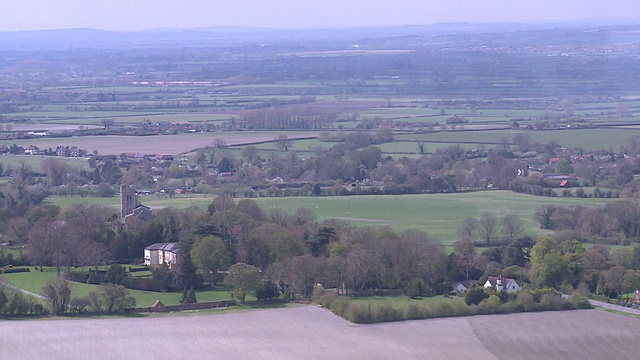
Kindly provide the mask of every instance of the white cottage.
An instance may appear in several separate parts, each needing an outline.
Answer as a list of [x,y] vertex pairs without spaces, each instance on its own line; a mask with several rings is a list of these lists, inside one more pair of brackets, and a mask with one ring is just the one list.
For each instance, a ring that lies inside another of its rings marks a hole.
[[522,288],[522,283],[514,279],[508,278],[504,278],[501,274],[499,277],[489,276],[483,287],[486,288],[493,288],[497,291],[502,291],[503,289],[510,293],[518,291]]

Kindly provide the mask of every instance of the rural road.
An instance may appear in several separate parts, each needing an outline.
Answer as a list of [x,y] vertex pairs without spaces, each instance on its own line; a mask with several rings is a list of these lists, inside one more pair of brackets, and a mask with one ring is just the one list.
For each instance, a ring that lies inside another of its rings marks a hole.
[[[602,308],[637,315],[640,315],[640,310],[632,308],[622,306],[593,300],[590,299],[589,301],[592,306],[596,306]],[[569,298],[569,295],[565,294],[561,294],[564,299]]]
[[607,309],[623,312],[631,314],[640,315],[640,310],[626,307],[607,303],[602,302],[593,300],[589,300],[590,304],[594,306],[601,307]]

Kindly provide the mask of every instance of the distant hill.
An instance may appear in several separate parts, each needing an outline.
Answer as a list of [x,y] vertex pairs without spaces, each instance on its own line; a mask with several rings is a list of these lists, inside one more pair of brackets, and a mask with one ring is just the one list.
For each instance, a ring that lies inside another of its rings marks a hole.
[[562,36],[580,37],[589,32],[606,33],[608,41],[619,38],[630,39],[637,39],[637,35],[640,30],[640,25],[627,24],[612,26],[601,23],[546,23],[542,24],[502,23],[491,24],[481,23],[440,23],[427,25],[334,29],[287,30],[245,27],[217,27],[186,29],[158,29],[143,31],[111,31],[92,29],[70,29],[0,32],[0,50],[59,50],[85,48],[97,49],[105,48],[160,47],[193,46],[207,46],[299,42],[340,41],[357,41],[362,39],[407,37],[468,36],[483,34],[503,34],[516,33],[520,39],[535,39],[541,36],[552,42],[554,37],[549,37],[549,31],[560,31]]

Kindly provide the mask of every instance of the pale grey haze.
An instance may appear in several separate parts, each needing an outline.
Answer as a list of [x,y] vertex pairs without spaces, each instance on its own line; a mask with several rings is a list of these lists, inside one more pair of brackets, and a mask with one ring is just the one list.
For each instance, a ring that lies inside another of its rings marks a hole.
[[596,20],[637,20],[640,16],[640,2],[636,0],[568,0],[564,1],[554,0],[436,0],[253,0],[0,0],[0,31],[72,28],[90,28],[110,30],[142,30],[162,28],[191,28],[227,26],[257,27],[283,29],[320,28],[340,28],[374,26],[419,25],[446,22],[529,22],[570,22]]

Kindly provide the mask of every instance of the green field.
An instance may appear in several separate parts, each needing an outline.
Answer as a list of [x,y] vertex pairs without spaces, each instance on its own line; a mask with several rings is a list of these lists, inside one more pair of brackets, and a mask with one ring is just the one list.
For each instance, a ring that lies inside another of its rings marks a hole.
[[464,300],[459,297],[454,297],[446,298],[441,296],[437,296],[420,298],[409,298],[408,296],[400,295],[391,295],[389,296],[378,296],[356,297],[351,297],[350,299],[353,304],[359,305],[382,306],[388,304],[395,309],[402,310],[406,309],[409,305],[422,306],[438,303],[458,303],[464,306]]
[[[17,273],[1,275],[5,280],[16,286],[38,294],[42,294],[42,289],[49,280],[55,278],[56,274],[56,269],[52,267],[45,267],[43,272],[35,271],[32,267],[30,272]],[[147,307],[152,305],[156,300],[160,300],[166,305],[178,305],[181,297],[181,292],[156,292],[136,290],[129,289],[129,294],[136,298],[137,307]],[[226,300],[231,299],[231,292],[225,290],[215,291],[196,291],[196,297],[199,302]],[[83,297],[92,291],[100,291],[100,286],[69,281],[70,286],[72,290],[72,297]]]
[[[577,205],[588,206],[601,206],[616,199],[540,197],[506,191],[490,191],[444,194],[400,195],[376,195],[337,197],[288,197],[254,198],[267,213],[273,207],[282,209],[291,214],[298,208],[309,208],[315,212],[319,221],[330,219],[343,219],[359,226],[390,226],[397,231],[412,229],[422,230],[437,238],[445,245],[449,245],[458,239],[457,232],[462,221],[468,217],[478,217],[485,212],[490,212],[500,216],[514,214],[524,221],[528,235],[539,235],[546,234],[533,219],[534,211],[544,205],[573,206]],[[184,208],[194,206],[204,211],[215,196],[198,194],[193,196],[177,195],[172,198],[152,195],[139,198],[142,203],[155,209],[167,207]],[[80,203],[95,203],[117,207],[119,203],[117,198],[92,198],[51,196],[46,199],[47,203],[54,204],[63,207]]]
[[360,196],[342,197],[307,197],[285,198],[259,198],[255,200],[266,210],[272,207],[280,208],[292,214],[298,208],[305,207],[315,211],[320,221],[333,218],[343,219],[362,226],[390,226],[396,230],[419,229],[439,239],[445,245],[451,244],[458,239],[457,232],[462,221],[468,217],[478,217],[486,211],[502,216],[513,214],[523,220],[528,234],[533,235],[546,234],[533,219],[534,211],[544,205],[570,206],[574,205],[591,206],[599,206],[613,200],[602,199],[562,198],[539,197],[505,191],[485,191],[478,192],[447,194]]

